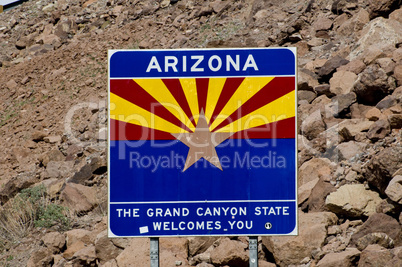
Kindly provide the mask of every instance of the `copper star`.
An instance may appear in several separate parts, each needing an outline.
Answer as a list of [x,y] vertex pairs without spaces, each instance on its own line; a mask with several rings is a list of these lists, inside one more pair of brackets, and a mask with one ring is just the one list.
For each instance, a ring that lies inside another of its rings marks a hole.
[[206,118],[203,110],[201,110],[197,124],[194,133],[182,133],[178,134],[172,133],[174,137],[189,147],[189,151],[187,157],[183,171],[183,172],[191,166],[200,159],[203,158],[221,170],[222,168],[215,147],[230,137],[235,133],[225,132],[210,132]]

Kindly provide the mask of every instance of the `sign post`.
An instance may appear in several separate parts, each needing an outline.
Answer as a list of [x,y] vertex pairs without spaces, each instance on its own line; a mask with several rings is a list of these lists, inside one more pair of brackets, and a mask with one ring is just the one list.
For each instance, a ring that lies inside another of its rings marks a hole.
[[212,235],[219,236],[252,236],[249,243],[254,245],[256,236],[271,235],[297,235],[296,152],[296,52],[294,48],[263,48],[259,49],[146,50],[109,50],[109,237],[135,237],[194,236]]

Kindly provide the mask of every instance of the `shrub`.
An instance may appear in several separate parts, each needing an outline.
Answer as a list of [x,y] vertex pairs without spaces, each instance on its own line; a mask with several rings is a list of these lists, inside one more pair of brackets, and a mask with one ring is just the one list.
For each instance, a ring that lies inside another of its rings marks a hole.
[[42,227],[49,228],[54,227],[61,231],[68,230],[70,226],[70,219],[68,209],[56,203],[53,203],[46,194],[46,188],[42,185],[22,190],[17,196],[9,200],[5,205],[0,208],[0,249],[7,247],[10,243],[13,243],[21,238],[26,236],[34,227]]

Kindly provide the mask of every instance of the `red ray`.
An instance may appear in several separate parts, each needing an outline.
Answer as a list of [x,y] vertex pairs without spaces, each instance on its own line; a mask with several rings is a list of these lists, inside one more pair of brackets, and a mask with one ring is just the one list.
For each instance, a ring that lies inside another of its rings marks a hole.
[[114,141],[117,140],[121,141],[122,140],[175,140],[176,138],[170,134],[170,133],[137,125],[116,120],[110,118],[110,140]]
[[226,80],[220,96],[216,105],[213,113],[210,119],[209,125],[210,123],[210,126],[225,106],[235,92],[243,81],[244,77],[242,78],[227,78]]
[[229,116],[216,127],[213,131],[215,131],[224,127],[232,122],[237,120],[277,99],[281,97],[294,90],[295,90],[295,77],[276,77],[266,85],[238,109]]
[[295,117],[291,117],[286,119],[260,126],[237,132],[230,137],[232,139],[272,139],[291,138],[295,138]]
[[187,100],[182,87],[179,79],[162,79],[162,80],[168,89],[190,120],[195,127],[195,125],[194,118]]
[[148,111],[170,122],[175,125],[184,129],[187,131],[192,132],[189,128],[178,119],[168,110],[140,86],[136,82],[131,79],[120,79],[116,80],[110,80],[110,91],[115,94]]
[[209,78],[197,78],[196,81],[197,94],[198,98],[199,111],[201,114],[201,110],[204,110],[205,113],[206,108],[207,94],[208,92]]

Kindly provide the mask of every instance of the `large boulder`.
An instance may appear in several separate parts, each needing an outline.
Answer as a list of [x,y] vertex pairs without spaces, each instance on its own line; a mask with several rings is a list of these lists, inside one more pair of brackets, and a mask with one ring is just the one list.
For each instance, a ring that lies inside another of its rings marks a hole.
[[377,205],[381,203],[381,199],[377,192],[371,191],[365,189],[364,185],[360,184],[348,184],[340,187],[337,191],[332,193],[327,196],[326,201],[326,207],[333,212],[337,214],[351,217],[356,218],[364,216],[369,216],[375,213]]
[[389,250],[384,248],[380,245],[374,244],[375,245],[370,245],[365,249],[361,252],[358,267],[368,267],[385,266],[389,267],[394,266],[401,266],[402,259],[397,255],[402,252],[402,248],[401,247]]
[[319,267],[350,267],[355,266],[359,259],[360,252],[358,249],[354,248],[347,248],[345,251],[339,252],[330,253],[326,255],[320,260],[316,266]]
[[[363,241],[361,240],[368,235],[383,233],[393,240],[393,245],[397,246],[401,245],[401,227],[398,221],[392,217],[388,215],[380,213],[373,213],[368,219],[359,229],[357,232],[352,235],[351,240],[351,245],[358,245],[359,241]],[[382,240],[375,237],[375,239],[371,238],[366,241],[378,242]]]
[[299,212],[299,236],[282,236],[262,237],[262,243],[273,255],[277,264],[280,266],[298,265],[306,258],[312,258],[312,252],[318,248],[320,248],[324,245],[327,234],[327,230],[328,226],[336,224],[338,219],[335,214],[328,212],[307,213]]
[[386,189],[394,174],[398,169],[402,168],[402,146],[395,146],[393,147],[387,147],[381,151],[371,159],[367,166],[364,170],[364,175],[370,185],[376,188],[384,195]]
[[241,242],[234,240],[230,240],[229,238],[225,238],[220,240],[219,245],[212,250],[211,255],[211,261],[214,265],[219,266],[223,266],[227,265],[231,266],[248,267],[248,260],[249,259],[248,254],[246,251],[247,245]]
[[150,266],[150,243],[149,238],[132,238],[130,244],[130,245],[119,254],[116,258],[117,265],[120,266],[134,267],[141,266]]
[[359,74],[357,79],[354,85],[354,89],[353,89],[357,96],[359,103],[372,105],[376,104],[381,100],[394,89],[392,87],[388,82],[388,76],[384,70],[376,64],[372,64],[367,67],[363,72]]
[[108,238],[107,231],[108,230],[105,230],[97,235],[95,242],[95,250],[98,260],[103,263],[115,258],[121,253],[123,249],[116,246],[114,244],[110,238]]
[[[356,46],[350,54],[348,59],[352,60],[361,57],[364,51],[366,51],[369,47],[373,45],[377,46],[380,50],[394,49],[397,44],[402,42],[402,24],[395,20],[380,17],[370,21],[362,30],[361,35],[356,44]],[[371,2],[376,2],[375,0]]]

